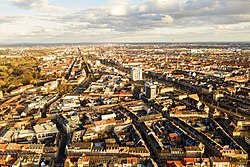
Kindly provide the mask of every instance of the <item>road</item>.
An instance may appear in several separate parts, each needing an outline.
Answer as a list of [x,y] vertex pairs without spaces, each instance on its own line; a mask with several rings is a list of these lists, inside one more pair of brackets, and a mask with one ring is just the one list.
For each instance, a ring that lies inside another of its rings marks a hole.
[[66,76],[65,79],[68,80],[71,74],[71,72],[73,68],[76,61],[76,59],[75,57],[69,71]]
[[211,108],[215,109],[216,107],[217,110],[227,114],[230,116],[232,116],[236,118],[238,120],[242,118],[243,120],[245,117],[236,113],[230,111],[222,108],[213,104],[206,102],[202,100],[201,101]]
[[89,86],[92,82],[96,82],[98,80],[99,76],[94,77],[89,75],[78,87],[76,87],[72,94],[77,95],[79,95],[83,93]]
[[222,148],[222,146],[218,143],[216,142],[212,139],[201,132],[198,131],[191,126],[189,125],[177,118],[172,118],[174,119],[168,119],[173,122],[180,127],[190,134],[191,136],[205,144],[209,149],[211,152],[212,153],[216,156],[220,156],[220,154],[218,150]]

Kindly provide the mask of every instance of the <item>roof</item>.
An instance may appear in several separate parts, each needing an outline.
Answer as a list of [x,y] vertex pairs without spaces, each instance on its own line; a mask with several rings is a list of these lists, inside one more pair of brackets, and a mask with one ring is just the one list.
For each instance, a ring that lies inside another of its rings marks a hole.
[[170,133],[169,136],[171,139],[178,138],[179,136],[175,133]]
[[127,163],[130,164],[135,164],[133,163],[137,164],[138,162],[138,158],[136,157],[128,157],[127,159]]
[[44,148],[44,144],[29,144],[25,146],[24,145],[23,149],[43,149]]
[[35,134],[33,130],[20,130],[18,136],[20,138],[22,138],[30,136],[34,136]]
[[85,162],[89,162],[90,161],[90,157],[88,156],[84,156],[84,158],[83,156],[81,160],[79,157],[78,162],[78,164],[83,164]]
[[23,121],[19,122],[16,122],[14,126],[14,127],[19,128],[20,128],[24,125],[26,125],[30,124],[29,121]]
[[92,147],[92,143],[90,142],[88,142],[80,143],[75,142],[73,143],[72,144],[73,147],[78,147],[82,149],[90,149]]
[[11,140],[11,138],[14,133],[12,130],[8,130],[4,135],[5,136],[1,137],[7,140]]
[[0,150],[5,150],[7,146],[7,144],[0,144]]
[[167,165],[173,167],[171,166],[176,167],[185,167],[185,165],[183,161],[179,160],[175,160],[171,161],[167,161]]
[[117,122],[114,120],[104,120],[100,121],[96,121],[95,124],[96,126],[105,125],[114,124]]
[[213,162],[218,162],[216,163],[221,162],[230,162],[228,157],[224,157],[220,158],[221,157],[215,157],[211,158],[212,163]]
[[201,151],[201,148],[198,146],[185,146],[186,151]]
[[25,144],[9,143],[6,148],[8,150],[21,150],[24,145],[25,147]]
[[199,96],[196,94],[192,94],[190,95],[189,96],[189,97],[195,100],[199,100]]
[[184,158],[184,161],[187,163],[191,163],[196,162],[196,159],[194,158]]
[[55,124],[51,122],[47,123],[41,124],[40,125],[38,124],[33,127],[35,132],[38,133],[57,133],[59,132]]

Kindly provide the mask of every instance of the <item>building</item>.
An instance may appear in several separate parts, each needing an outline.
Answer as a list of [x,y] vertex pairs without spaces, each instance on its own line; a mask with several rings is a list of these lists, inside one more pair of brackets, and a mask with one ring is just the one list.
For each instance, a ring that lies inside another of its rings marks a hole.
[[50,138],[56,137],[56,136],[59,132],[56,126],[57,125],[52,122],[47,122],[49,123],[38,124],[33,127],[35,132],[36,132],[36,136],[39,141],[43,141]]
[[27,144],[29,145],[25,145],[22,147],[22,151],[25,152],[31,153],[42,154],[44,151],[45,144]]
[[56,119],[57,121],[63,129],[64,132],[68,134],[69,134],[73,132],[78,128],[81,123],[79,116],[75,111],[74,111],[66,113],[65,113],[61,115],[58,115]]
[[30,129],[18,129],[13,135],[13,137],[15,142],[24,143],[32,143],[34,141],[35,137],[35,135],[36,135],[34,131]]
[[210,167],[210,162],[209,158],[184,158],[184,162],[186,166],[187,167]]
[[155,85],[149,82],[146,82],[145,85],[145,96],[150,99],[155,99],[157,95],[157,85]]
[[135,66],[137,67],[133,67],[131,70],[131,78],[133,81],[142,80],[142,70],[141,66]]
[[43,87],[42,86],[42,91],[46,92],[47,93],[56,89],[58,86],[59,85],[58,81],[51,81],[46,83],[45,83]]
[[29,166],[38,167],[40,163],[41,159],[41,154],[24,154],[20,156],[19,156],[17,160],[16,160],[12,166],[15,167],[25,166]]
[[66,96],[64,97],[63,97],[62,101],[59,105],[63,111],[68,111],[72,109],[73,108],[78,108],[82,105],[80,105],[79,97],[77,96]]
[[0,99],[3,98],[3,92],[4,91],[0,90]]
[[111,127],[116,125],[116,121],[113,119],[114,120],[110,119],[112,120],[107,120],[95,121],[95,127],[96,131],[99,131],[109,129]]
[[212,167],[230,167],[230,162],[228,158],[226,157],[221,157],[223,158],[217,157],[214,157],[210,158],[210,159]]

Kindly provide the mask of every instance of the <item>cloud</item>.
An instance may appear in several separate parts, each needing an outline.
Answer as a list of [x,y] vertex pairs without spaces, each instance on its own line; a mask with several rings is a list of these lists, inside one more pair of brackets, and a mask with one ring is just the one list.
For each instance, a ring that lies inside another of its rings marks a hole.
[[184,5],[184,8],[187,10],[197,10],[207,8],[214,8],[216,4],[217,1],[213,0],[187,0]]
[[16,16],[12,15],[14,16],[0,16],[0,24],[7,23],[11,23],[16,21],[24,17],[22,16]]
[[57,11],[61,11],[66,10],[65,8],[58,6],[53,6],[48,4],[49,2],[49,0],[9,0],[10,3],[14,6],[19,7],[17,8],[28,9],[32,9],[44,11],[49,12]]
[[249,33],[250,29],[250,24],[242,23],[238,23],[240,24],[223,24],[217,25],[214,27],[218,30],[225,31],[232,31],[230,32],[235,31],[239,31],[243,32],[244,31],[248,31]]
[[120,1],[114,0],[109,0],[109,13],[114,16],[125,16],[127,14],[128,2],[127,0]]
[[[49,39],[66,41],[69,39],[79,41],[83,39],[87,41],[106,41],[113,40],[122,41],[122,39],[129,41],[129,39],[136,41],[137,40],[141,41],[146,40],[150,41],[170,39],[174,38],[181,41],[181,39],[195,40],[199,39],[208,40],[223,38],[232,32],[234,36],[229,36],[226,38],[237,39],[245,39],[249,40],[250,14],[249,8],[250,2],[247,0],[161,0],[145,0],[138,3],[132,3],[132,0],[108,0],[107,6],[98,6],[90,8],[85,8],[76,10],[70,13],[61,12],[57,12],[57,8],[64,10],[60,7],[49,5],[50,0],[8,0],[11,4],[23,9],[31,9],[47,11],[39,15],[29,15],[25,17],[26,22],[29,22],[29,26],[25,25],[25,21],[22,22],[23,28],[17,35],[24,32],[20,37],[24,38],[33,39],[37,38],[45,41]],[[0,19],[0,23],[7,23],[5,24],[0,24],[1,28],[9,23],[14,27],[18,27],[21,22],[17,22],[17,26],[12,25],[20,18],[9,18],[2,16]]]
[[[205,21],[215,24],[220,24],[218,23],[227,24],[245,22],[250,21],[247,19],[250,14],[248,7],[250,4],[249,0],[236,0],[238,1],[232,0],[152,0],[137,5],[135,9],[140,13],[154,13],[171,16],[177,24],[180,23],[188,23],[182,20],[190,20],[191,17],[193,20],[192,22],[196,21],[199,22],[204,21],[204,19],[208,19]],[[230,17],[233,18],[230,23]]]
[[[94,28],[103,29],[109,29],[122,32],[129,31],[138,31],[146,29],[151,29],[165,27],[179,27],[194,26],[218,24],[235,24],[243,22],[250,22],[250,12],[248,9],[250,2],[243,0],[233,1],[235,0],[150,0],[131,5],[128,0],[124,0],[120,1],[116,0],[109,0],[107,6],[81,10],[77,12],[56,17],[52,16],[45,17],[41,19],[64,23],[88,23],[85,28],[94,29]],[[10,0],[11,3],[22,8],[38,8],[39,6],[48,6],[45,8],[40,7],[41,10],[51,10],[56,7],[48,5],[48,0]]]
[[128,15],[123,16],[121,15],[109,15],[108,11],[103,11],[99,9],[97,13],[97,10],[87,10],[89,11],[84,10],[80,12],[72,14],[62,18],[61,19],[62,22],[71,22],[88,23],[86,28],[92,28],[92,29],[96,28],[107,29],[107,28],[112,30],[124,32],[129,31],[138,31],[146,29],[152,29],[158,27],[165,26],[173,24],[174,21],[172,17],[168,15],[159,14],[155,13],[136,13]]
[[212,28],[217,27],[214,25],[233,24],[244,23],[249,24],[250,20],[250,13],[247,9],[248,3],[244,0],[235,1],[231,0],[151,0],[131,5],[128,0],[121,1],[113,0],[109,0],[109,4],[107,6],[81,10],[77,12],[65,15],[61,17],[46,17],[43,19],[50,19],[50,21],[59,22],[67,26],[72,25],[72,30],[75,28],[80,28],[91,31],[119,32],[138,32],[142,31],[168,28],[177,29],[184,29],[205,26]]
[[205,21],[209,22],[213,24],[231,24],[245,22],[249,22],[248,16],[249,18],[250,14],[250,13],[247,6],[249,7],[250,3],[245,0],[231,1],[233,0],[187,0],[183,5],[183,9],[176,14],[175,17],[177,19],[187,19],[192,18],[193,20],[200,21]]

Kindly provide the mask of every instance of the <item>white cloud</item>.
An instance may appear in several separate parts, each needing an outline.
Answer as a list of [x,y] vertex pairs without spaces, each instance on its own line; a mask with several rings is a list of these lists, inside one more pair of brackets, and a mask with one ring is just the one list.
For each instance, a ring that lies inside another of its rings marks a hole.
[[[246,0],[154,0],[150,0],[131,5],[131,0],[109,0],[108,6],[97,7],[86,9],[76,10],[76,12],[70,13],[57,12],[58,10],[64,10],[64,8],[50,5],[50,0],[8,0],[11,4],[23,9],[33,9],[43,11],[47,11],[39,15],[25,15],[21,18],[12,16],[0,16],[0,25],[0,29],[4,29],[7,31],[5,37],[1,35],[1,39],[5,39],[9,36],[19,37],[20,39],[33,40],[38,40],[42,42],[59,40],[65,42],[98,41],[107,41],[111,40],[118,41],[127,41],[132,40],[147,41],[162,41],[174,38],[180,41],[186,41],[202,39],[203,40],[219,40],[225,38],[235,40],[244,39],[249,40],[250,14],[249,8],[250,1]],[[233,35],[225,37],[231,33]]]
[[121,32],[125,32],[140,31],[146,29],[153,29],[158,27],[162,27],[169,26],[173,24],[174,20],[170,15],[168,15],[157,13],[145,13],[133,12],[133,11],[124,16],[125,15],[110,15],[108,9],[93,9],[89,10],[83,10],[63,17],[56,21],[58,21],[66,23],[82,23],[86,22],[89,23],[86,28],[95,29],[108,29],[117,31]]
[[240,32],[245,31],[250,31],[250,24],[246,23],[240,23],[238,24],[224,24],[216,25],[215,28],[222,31],[242,31]]
[[109,10],[111,15],[116,16],[123,16],[127,15],[127,13],[128,1],[126,0],[121,1],[113,0],[109,0]]
[[57,6],[53,6],[48,4],[49,2],[49,0],[9,0],[10,3],[15,6],[19,8],[26,9],[33,9],[42,11],[51,12],[56,11],[60,11],[67,10],[63,7]]
[[24,17],[20,15],[11,15],[13,16],[10,15],[8,16],[0,16],[0,24],[7,23],[11,23],[17,21],[22,18]]
[[161,19],[165,22],[163,23],[169,24],[173,24],[174,21],[172,17],[168,15],[166,15]]
[[216,3],[217,5],[217,0],[187,0],[184,5],[184,8],[187,10],[197,10],[207,8],[211,8],[215,7]]
[[158,9],[169,11],[179,11],[182,3],[184,1],[182,0],[153,0],[153,4],[150,5],[153,7],[154,7],[155,5],[156,9],[160,10]]

